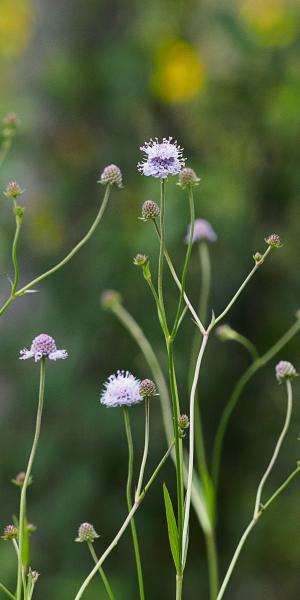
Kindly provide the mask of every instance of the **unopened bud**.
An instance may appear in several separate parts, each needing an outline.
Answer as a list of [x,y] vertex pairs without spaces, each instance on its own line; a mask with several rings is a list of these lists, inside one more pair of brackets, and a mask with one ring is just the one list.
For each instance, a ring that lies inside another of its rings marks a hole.
[[148,257],[146,255],[142,254],[138,254],[134,257],[133,263],[137,266],[144,266],[146,265],[148,261]]
[[179,416],[178,421],[178,425],[181,430],[185,430],[189,428],[189,417],[185,414],[183,414]]
[[280,248],[282,245],[282,243],[279,235],[275,233],[272,234],[265,238],[265,242],[268,243],[266,244],[273,248]]
[[275,371],[276,377],[278,382],[281,383],[285,380],[291,380],[298,376],[298,374],[296,371],[295,367],[288,361],[280,361],[276,366]]
[[253,256],[254,260],[256,264],[260,263],[262,259],[262,254],[258,252],[256,252]]
[[157,391],[155,383],[151,380],[149,379],[145,379],[141,381],[141,382],[139,390],[141,396],[144,397],[151,397],[155,395],[157,395]]
[[151,200],[147,200],[143,203],[142,208],[142,219],[146,221],[146,220],[153,219],[159,216],[160,212],[160,210],[159,205],[155,202]]
[[5,527],[3,531],[2,539],[6,541],[16,539],[18,536],[18,530],[16,526],[11,524],[10,524],[6,526]]
[[85,522],[79,526],[78,532],[78,536],[75,541],[78,542],[93,542],[94,540],[95,539],[99,537],[92,524]]
[[178,185],[183,188],[191,187],[199,185],[201,179],[198,177],[193,169],[189,167],[184,167],[180,172],[178,176]]
[[124,187],[123,186],[122,181],[122,174],[120,169],[116,165],[112,164],[105,167],[101,175],[101,179],[97,182],[103,185],[115,185],[120,188]]
[[13,181],[9,183],[8,184],[5,191],[4,190],[4,195],[10,198],[14,198],[15,199],[21,195],[24,191],[17,182]]
[[[13,483],[19,487],[22,487],[24,483],[26,475],[27,474],[23,471],[17,474],[13,480],[12,478],[12,483]],[[30,475],[28,481],[27,486],[29,486],[32,482],[32,478]]]
[[122,300],[121,294],[117,291],[108,289],[103,291],[100,297],[100,301],[101,305],[104,309],[110,309],[117,305],[121,304]]

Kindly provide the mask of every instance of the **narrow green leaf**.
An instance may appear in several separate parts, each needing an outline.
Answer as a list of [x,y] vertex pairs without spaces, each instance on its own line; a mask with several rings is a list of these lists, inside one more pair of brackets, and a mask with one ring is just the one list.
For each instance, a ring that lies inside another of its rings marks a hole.
[[178,530],[173,508],[171,499],[169,493],[165,484],[163,484],[164,499],[165,505],[167,522],[169,541],[172,554],[175,566],[177,572],[181,571],[180,557],[179,546],[179,539]]

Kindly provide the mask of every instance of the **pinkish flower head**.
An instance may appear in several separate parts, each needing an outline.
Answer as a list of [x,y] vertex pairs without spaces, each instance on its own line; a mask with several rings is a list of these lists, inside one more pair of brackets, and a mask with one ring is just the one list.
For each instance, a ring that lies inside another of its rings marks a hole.
[[26,360],[34,357],[35,362],[39,361],[41,358],[46,357],[54,361],[67,358],[68,354],[66,350],[58,350],[56,346],[55,340],[47,334],[41,334],[34,338],[32,342],[30,350],[26,349],[26,348],[20,351],[20,360]]
[[[208,241],[213,242],[217,240],[217,235],[208,221],[204,219],[195,219],[194,229],[193,242],[204,240]],[[190,226],[189,224],[185,240],[188,244],[190,231]]]
[[139,162],[137,166],[139,171],[146,176],[152,176],[157,178],[164,179],[171,175],[177,175],[185,165],[185,159],[182,157],[183,149],[178,146],[176,141],[172,141],[172,137],[167,138],[163,138],[162,142],[159,142],[158,138],[152,139],[139,148],[144,152],[146,156],[143,162]]
[[298,374],[296,371],[295,367],[288,361],[281,361],[276,365],[275,370],[276,378],[279,383],[281,383],[285,380],[291,380],[298,376]]

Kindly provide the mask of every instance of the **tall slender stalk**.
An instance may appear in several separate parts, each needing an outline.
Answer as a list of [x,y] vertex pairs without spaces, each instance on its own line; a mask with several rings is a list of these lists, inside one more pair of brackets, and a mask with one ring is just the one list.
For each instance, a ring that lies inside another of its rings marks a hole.
[[21,600],[22,590],[23,553],[24,532],[26,499],[26,495],[28,484],[39,440],[44,399],[45,379],[45,359],[43,356],[40,361],[40,372],[39,395],[36,419],[35,433],[32,448],[30,454],[25,476],[21,491],[19,518],[19,532],[18,536],[19,546],[18,569],[17,585],[16,600]]
[[[103,569],[100,565],[98,569],[99,571],[100,576],[103,583],[108,596],[111,600],[115,600],[115,597],[110,586],[109,582]],[[88,547],[90,551],[92,557],[96,565],[98,562],[98,557],[93,546],[93,542],[88,542]]]
[[136,500],[140,495],[142,487],[145,469],[147,459],[148,455],[149,445],[149,433],[150,417],[149,419],[150,408],[149,397],[145,397],[144,404],[145,402],[145,431],[144,448],[138,483],[135,495]]
[[[126,488],[126,492],[128,511],[130,512],[133,506],[132,497],[133,466],[134,457],[134,453],[132,435],[130,421],[129,411],[127,406],[123,406],[125,429],[128,447],[128,472]],[[132,539],[133,543],[135,558],[138,581],[140,600],[144,600],[145,596],[144,591],[144,585],[139,544],[137,534],[135,522],[133,517],[130,522]]]

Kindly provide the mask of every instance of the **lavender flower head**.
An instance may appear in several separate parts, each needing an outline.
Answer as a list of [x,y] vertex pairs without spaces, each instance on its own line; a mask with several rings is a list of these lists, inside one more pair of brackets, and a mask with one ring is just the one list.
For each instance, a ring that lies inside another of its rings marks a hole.
[[135,378],[129,371],[117,371],[117,373],[110,376],[104,385],[104,388],[100,399],[101,403],[108,407],[129,406],[136,404],[144,400],[140,393],[140,380]]
[[183,149],[178,146],[176,141],[172,142],[172,137],[167,138],[163,138],[162,142],[159,142],[158,138],[152,139],[139,148],[146,154],[144,162],[139,162],[137,166],[139,171],[146,176],[152,176],[157,178],[164,179],[171,175],[177,175],[185,165],[185,160],[182,156]]
[[41,358],[46,357],[50,359],[55,361],[59,359],[64,359],[68,357],[68,354],[66,350],[58,350],[56,346],[55,340],[47,334],[41,334],[34,338],[32,342],[30,350],[26,349],[26,348],[20,351],[20,360],[26,360],[34,357],[35,362],[39,361]]
[[[217,235],[208,221],[204,219],[195,219],[194,229],[193,242],[204,240],[209,240],[207,241],[213,242],[217,240]],[[189,240],[190,230],[190,226],[189,224],[185,240],[187,244]]]

